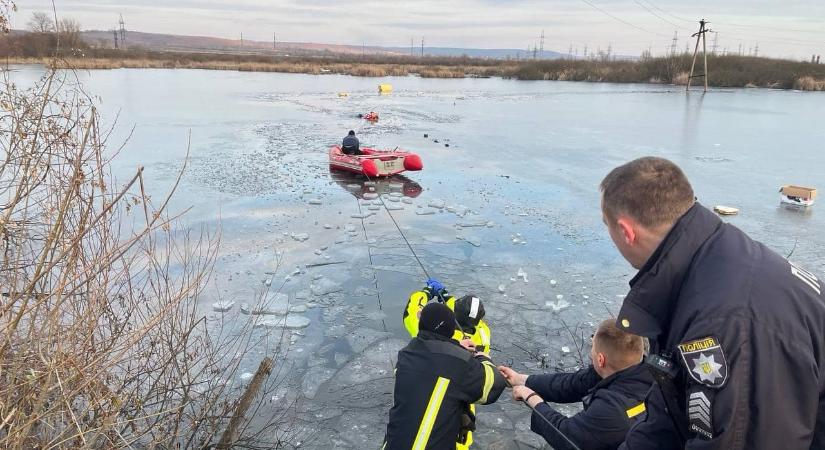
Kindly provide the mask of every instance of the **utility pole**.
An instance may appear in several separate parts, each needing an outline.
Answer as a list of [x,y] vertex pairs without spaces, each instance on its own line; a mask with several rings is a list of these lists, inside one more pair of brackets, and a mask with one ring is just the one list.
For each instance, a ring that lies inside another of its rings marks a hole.
[[[706,92],[708,87],[708,71],[707,62],[706,39],[706,33],[713,31],[706,28],[706,24],[709,24],[704,19],[700,19],[700,28],[698,32],[693,34],[692,37],[697,37],[690,73],[687,82],[686,91],[689,91],[691,79],[695,77],[700,77],[704,78],[704,92]],[[699,41],[702,40],[704,61],[704,73],[700,74],[694,75],[694,71],[696,60],[698,53]]]
[[423,59],[424,55],[424,38],[422,35],[421,42],[421,56]]
[[273,50],[276,50],[277,48],[277,44],[276,33],[273,32]]
[[544,50],[545,34],[543,29],[540,36],[540,49],[539,58],[543,60],[544,54]]
[[414,38],[411,37],[410,55],[412,58],[414,55]]
[[242,51],[244,46],[243,39],[243,34],[241,31],[240,36],[240,50]]
[[569,57],[572,61],[573,57],[573,46],[571,42],[568,52]]
[[588,59],[588,47],[586,43],[584,46],[583,52],[583,56],[585,60]]
[[754,57],[758,57],[759,49],[759,45],[757,42],[754,49]]

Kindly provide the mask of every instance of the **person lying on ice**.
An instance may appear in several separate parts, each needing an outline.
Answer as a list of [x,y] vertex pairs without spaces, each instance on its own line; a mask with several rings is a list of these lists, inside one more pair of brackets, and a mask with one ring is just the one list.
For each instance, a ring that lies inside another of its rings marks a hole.
[[428,279],[425,288],[412,293],[404,310],[403,317],[404,326],[413,338],[418,334],[418,324],[420,312],[427,303],[433,300],[441,301],[454,311],[458,325],[453,338],[460,342],[470,338],[476,351],[488,353],[490,349],[491,337],[490,328],[484,319],[485,313],[484,305],[478,297],[472,294],[466,295],[458,299],[449,295],[443,284],[434,279]]
[[[615,326],[615,318],[601,322],[593,336],[591,348],[592,365],[573,373],[562,373],[525,376],[508,367],[500,366],[499,370],[513,387],[512,395],[515,400],[524,400],[535,409],[531,421],[531,430],[540,435],[556,450],[572,449],[565,438],[569,439],[581,450],[612,450],[618,448],[633,423],[644,417],[645,407],[644,400],[653,380],[649,371],[641,361],[645,347],[641,337],[624,332]],[[570,418],[556,411],[544,401],[560,403],[583,402],[584,410]],[[538,414],[549,420],[559,431],[554,430]]]
[[417,335],[399,352],[395,371],[394,404],[389,414],[389,420],[383,450],[408,450],[412,449],[447,450],[466,448],[469,431],[475,428],[475,417],[470,411],[470,404],[490,404],[496,401],[505,387],[505,380],[485,353],[469,351],[452,338],[457,325],[454,313],[444,304],[432,301],[421,310]]

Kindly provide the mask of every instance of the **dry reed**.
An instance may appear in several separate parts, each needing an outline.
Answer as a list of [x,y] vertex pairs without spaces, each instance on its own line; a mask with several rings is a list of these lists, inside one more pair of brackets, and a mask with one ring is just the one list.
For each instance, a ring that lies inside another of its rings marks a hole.
[[[168,448],[201,448],[217,441],[233,409],[239,386],[232,383],[240,362],[254,344],[248,333],[231,334],[197,314],[196,302],[207,283],[219,239],[204,232],[199,235],[175,228],[175,217],[167,211],[169,195],[154,203],[146,193],[142,167],[122,186],[116,185],[109,171],[105,140],[98,127],[98,115],[88,95],[78,88],[71,71],[49,71],[35,87],[21,91],[6,78],[0,91],[0,244],[3,255],[0,272],[0,447],[13,449]],[[281,446],[292,430],[281,423],[265,439],[241,429],[240,439],[250,445]],[[261,428],[273,430],[271,420],[265,420]]]

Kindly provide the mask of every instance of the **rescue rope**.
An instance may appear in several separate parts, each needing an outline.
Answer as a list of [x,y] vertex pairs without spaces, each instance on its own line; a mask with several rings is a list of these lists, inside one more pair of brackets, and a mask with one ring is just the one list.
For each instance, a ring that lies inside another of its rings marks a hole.
[[[408,247],[415,259],[418,263],[427,278],[431,278],[428,272],[403,232],[384,201],[381,194],[376,192],[385,210],[391,219],[399,233]],[[534,413],[540,417],[546,423],[570,445],[573,450],[582,450],[557,427],[550,422],[550,420],[540,413],[525,400],[527,399],[522,399],[521,402],[529,408]],[[466,338],[466,334],[456,319],[456,324]],[[439,291],[437,294],[443,304],[445,300]],[[511,389],[513,386],[505,379],[506,386]],[[367,180],[372,181],[368,175]],[[360,209],[360,202],[359,204],[359,211]]]
[[[529,408],[534,413],[540,417],[546,423],[559,435],[575,450],[582,450],[557,427],[551,423],[549,419],[548,419],[528,403],[526,399],[522,399],[521,402]],[[505,383],[508,388],[512,389],[513,387],[505,377]]]

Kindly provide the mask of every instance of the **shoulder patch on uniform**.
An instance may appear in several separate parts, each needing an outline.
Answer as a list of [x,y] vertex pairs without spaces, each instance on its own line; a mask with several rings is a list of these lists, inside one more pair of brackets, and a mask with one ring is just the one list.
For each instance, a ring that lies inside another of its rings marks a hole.
[[682,343],[677,346],[677,347],[688,373],[693,380],[703,385],[714,388],[720,388],[725,384],[728,374],[728,366],[721,345],[717,339],[713,337],[707,337],[700,339]]

